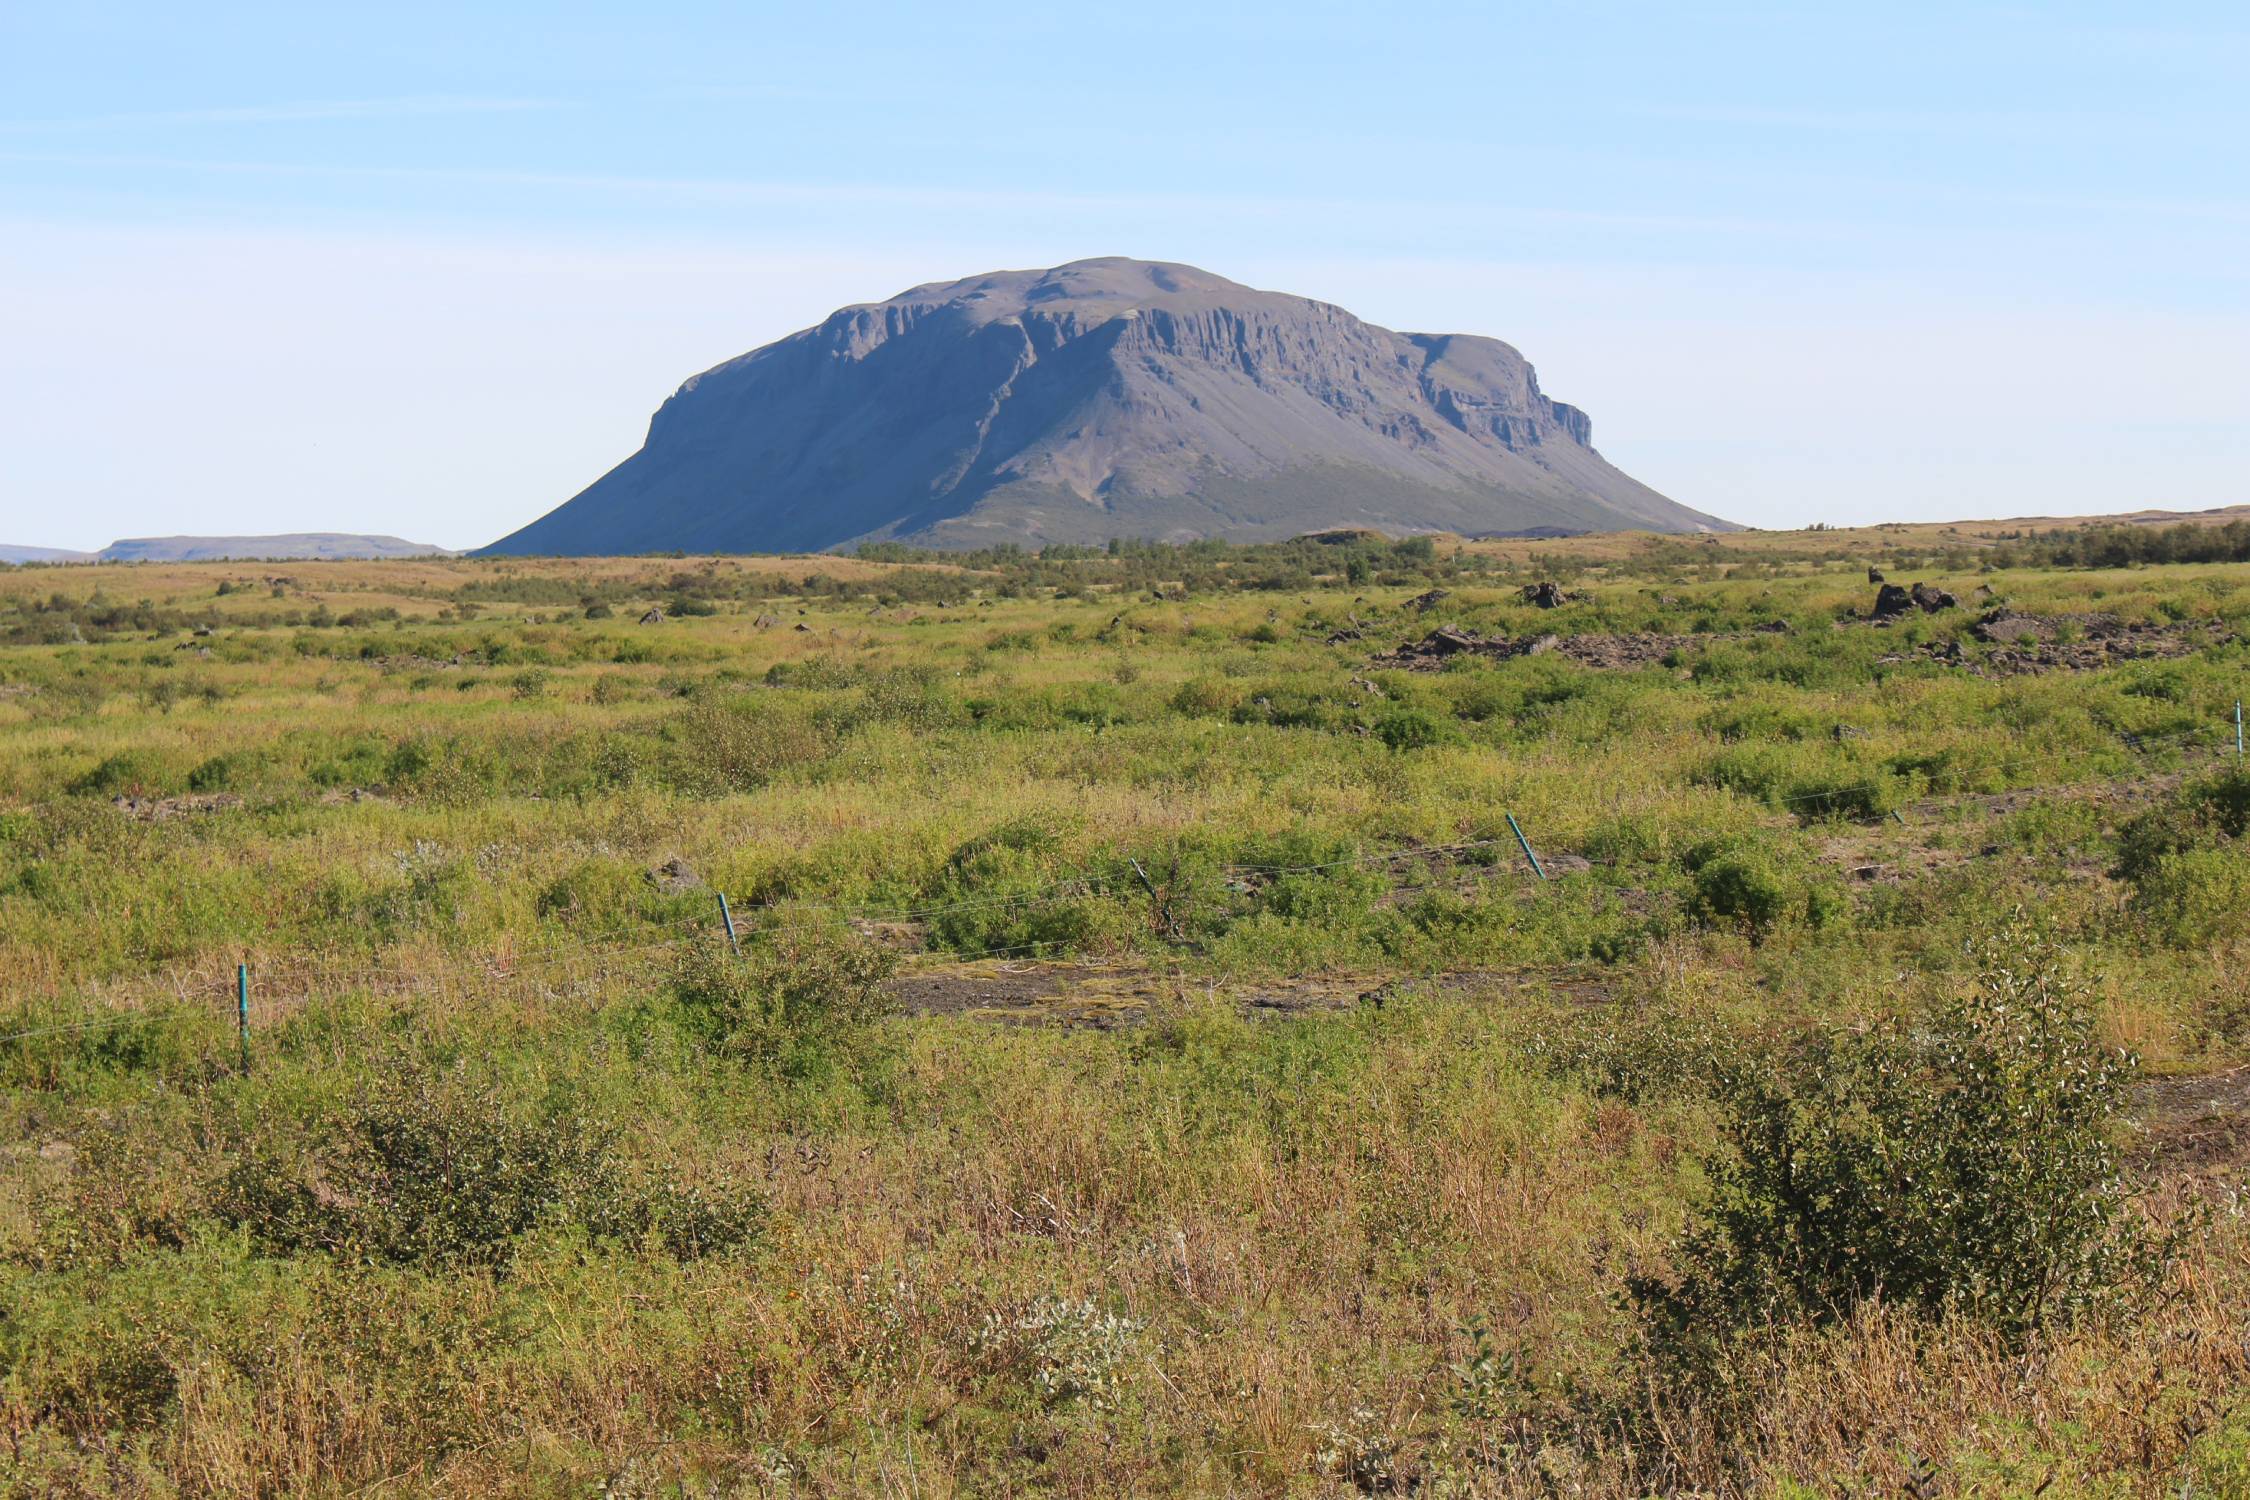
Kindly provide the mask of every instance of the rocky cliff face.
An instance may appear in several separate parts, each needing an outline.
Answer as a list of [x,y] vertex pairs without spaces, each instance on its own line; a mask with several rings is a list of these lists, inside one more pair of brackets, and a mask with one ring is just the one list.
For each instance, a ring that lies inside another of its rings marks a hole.
[[1187,266],[1109,259],[918,287],[886,302],[841,309],[822,324],[691,378],[655,415],[644,448],[562,507],[487,550],[512,553],[817,550],[863,540],[899,539],[935,546],[1101,541],[1111,537],[1267,539],[1346,524],[1399,532],[1724,528],[1623,475],[1592,450],[1586,414],[1545,397],[1524,357],[1495,339],[1390,332],[1325,303],[1247,288]]

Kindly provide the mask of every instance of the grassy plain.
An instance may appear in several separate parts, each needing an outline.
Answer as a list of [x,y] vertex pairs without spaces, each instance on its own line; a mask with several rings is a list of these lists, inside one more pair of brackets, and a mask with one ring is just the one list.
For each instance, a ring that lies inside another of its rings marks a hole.
[[[0,570],[0,1150],[0,1479],[16,1494],[1642,1494],[2250,1494],[2250,1234],[2240,1217],[2250,880],[2226,769],[2249,660],[2250,563],[2061,568],[2003,527],[1323,546],[944,560],[712,559],[151,565]],[[1732,1358],[1725,1392],[1666,1377],[1635,1278],[1668,1274],[1734,1149],[1713,1058],[1809,1035],[1869,1035],[1977,982],[1973,950],[2029,911],[2093,999],[2099,1038],[2163,1079],[2115,1129],[2132,1206],[2180,1236],[2157,1291],[2127,1314],[2058,1318],[2029,1338],[1878,1295],[1773,1329]],[[1960,606],[1871,626],[1867,565],[1952,591]],[[1546,650],[1395,656],[1442,625]],[[1986,642],[1973,627],[2000,610],[2038,621],[2027,642]],[[249,1071],[237,1052],[237,964],[251,970]],[[745,955],[727,951],[715,892],[730,898]],[[1542,611],[1521,586],[1545,578],[1571,597]],[[1511,813],[1554,878],[1528,871]]]

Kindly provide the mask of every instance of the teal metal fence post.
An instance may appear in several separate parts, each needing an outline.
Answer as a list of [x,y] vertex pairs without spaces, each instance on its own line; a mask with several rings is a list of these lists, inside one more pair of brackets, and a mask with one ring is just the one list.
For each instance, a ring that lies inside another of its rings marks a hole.
[[1536,876],[1545,881],[1548,877],[1512,812],[1505,812],[1504,816]]
[[241,1071],[246,1077],[250,1070],[248,965],[238,964],[237,979],[237,1007],[238,1035]]
[[717,896],[718,905],[727,939],[732,950],[739,956],[740,945],[727,898],[721,891]]
[[2238,762],[2244,758],[2244,714],[2242,702],[2237,700],[2234,710],[2235,740]]

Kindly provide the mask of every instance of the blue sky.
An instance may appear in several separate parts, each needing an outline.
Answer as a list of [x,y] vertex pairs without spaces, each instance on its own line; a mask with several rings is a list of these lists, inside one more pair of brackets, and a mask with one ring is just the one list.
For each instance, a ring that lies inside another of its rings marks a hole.
[[119,535],[349,528],[473,546],[550,509],[637,446],[650,411],[687,375],[825,315],[921,281],[1107,253],[1189,261],[1249,283],[1317,296],[1394,327],[1496,334],[1526,351],[1550,392],[1592,412],[1597,446],[1629,471],[1690,505],[1760,525],[2214,506],[2250,496],[2250,13],[2221,4],[1815,7],[1559,4],[1006,6],[49,4],[0,0],[0,541],[94,548]]

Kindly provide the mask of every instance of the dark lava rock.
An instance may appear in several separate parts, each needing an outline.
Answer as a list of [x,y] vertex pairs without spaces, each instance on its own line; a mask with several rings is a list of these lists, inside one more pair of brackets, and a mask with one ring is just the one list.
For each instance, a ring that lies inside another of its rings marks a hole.
[[1953,594],[1917,581],[1910,590],[1912,602],[1926,612],[1936,612],[1957,607],[1958,601]]
[[652,607],[640,617],[639,623],[643,625],[653,625],[663,623],[667,617],[661,607]]
[[1914,607],[1914,599],[1906,588],[1893,584],[1884,584],[1879,588],[1873,609],[1873,617],[1878,620],[1888,620],[1907,614]]
[[1873,566],[1869,566],[1866,571],[1868,584],[1881,584],[1885,581],[1883,573]]
[[1525,600],[1542,609],[1552,609],[1565,602],[1566,597],[1555,583],[1547,581],[1532,585],[1525,585],[1523,591]]
[[647,872],[650,882],[660,891],[666,894],[690,893],[707,889],[707,885],[685,860],[675,856]]
[[1427,612],[1438,604],[1451,596],[1450,591],[1443,589],[1433,589],[1408,601],[1405,606],[1418,614]]

